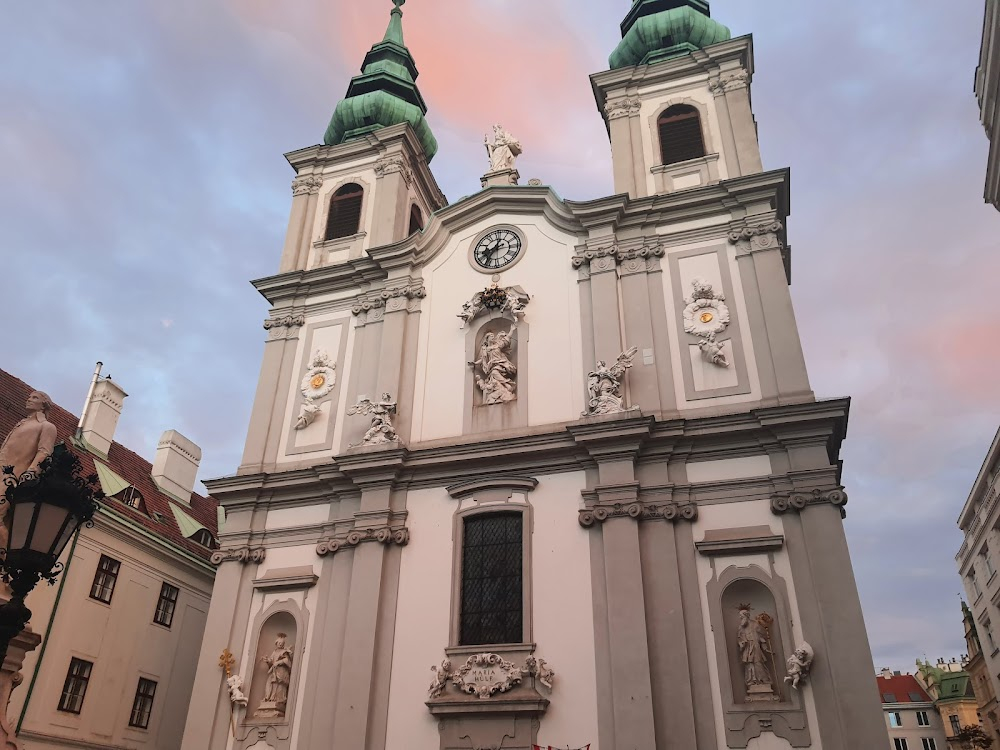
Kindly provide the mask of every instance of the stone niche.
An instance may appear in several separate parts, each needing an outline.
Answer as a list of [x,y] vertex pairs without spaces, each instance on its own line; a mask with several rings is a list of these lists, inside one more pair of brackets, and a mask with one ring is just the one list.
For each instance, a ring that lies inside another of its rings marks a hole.
[[785,688],[783,681],[786,657],[782,644],[782,630],[773,595],[761,582],[749,579],[739,579],[730,584],[723,593],[722,602],[723,621],[727,639],[730,672],[732,676],[733,702],[737,704],[758,703],[747,692],[741,655],[736,637],[740,624],[739,605],[748,604],[752,607],[751,617],[766,615],[772,618],[769,629],[772,652],[768,666],[773,683],[774,693],[772,702],[780,702]]
[[[510,346],[504,353],[517,370],[514,380],[516,384],[514,400],[503,403],[485,404],[484,394],[476,380],[483,375],[479,367],[467,366],[466,385],[465,432],[494,432],[527,426],[527,394],[529,325],[521,318],[514,329]],[[474,362],[480,358],[480,349],[488,334],[507,333],[516,320],[511,313],[488,308],[472,322],[466,335],[466,362]]]

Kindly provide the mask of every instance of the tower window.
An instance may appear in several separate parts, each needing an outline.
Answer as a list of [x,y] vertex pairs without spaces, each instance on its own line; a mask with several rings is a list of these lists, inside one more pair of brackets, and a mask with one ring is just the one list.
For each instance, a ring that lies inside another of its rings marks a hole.
[[353,183],[349,183],[340,187],[334,194],[330,202],[325,238],[329,240],[352,236],[359,233],[362,203],[364,192],[362,187]]
[[423,215],[418,205],[413,204],[411,208],[410,214],[408,234],[409,235],[422,230],[424,226]]
[[464,519],[462,551],[462,579],[460,641],[461,645],[474,645],[520,643],[523,639],[523,583],[522,568],[523,554],[522,543],[523,517],[521,513],[489,513]]
[[667,165],[704,157],[706,154],[700,116],[696,108],[686,105],[674,105],[665,110],[659,117],[657,122],[662,164]]

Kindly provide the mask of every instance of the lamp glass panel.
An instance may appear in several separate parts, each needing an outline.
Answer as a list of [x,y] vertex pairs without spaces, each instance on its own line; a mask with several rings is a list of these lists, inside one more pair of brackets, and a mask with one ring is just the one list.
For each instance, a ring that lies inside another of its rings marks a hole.
[[56,557],[60,556],[62,552],[73,535],[80,525],[77,518],[71,518],[66,525],[66,527],[58,541],[54,553]]
[[12,518],[8,549],[13,550],[26,549],[31,541],[28,536],[31,529],[32,520],[39,504],[34,502],[22,502],[12,505],[10,513]]
[[68,509],[53,505],[43,504],[40,510],[33,537],[30,541],[31,548],[35,551],[55,555],[61,550],[56,547],[62,536],[63,525],[70,514]]

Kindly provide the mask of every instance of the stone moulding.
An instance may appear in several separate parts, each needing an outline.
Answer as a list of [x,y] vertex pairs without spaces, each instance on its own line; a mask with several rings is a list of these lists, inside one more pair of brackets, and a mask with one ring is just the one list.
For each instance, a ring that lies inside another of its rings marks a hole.
[[407,187],[410,187],[414,178],[413,172],[403,157],[394,155],[380,158],[374,165],[374,170],[377,177],[381,178],[388,174],[400,173]]
[[587,278],[593,274],[610,271],[621,265],[623,274],[646,272],[657,270],[659,259],[665,256],[665,249],[661,246],[645,246],[629,249],[620,248],[616,243],[602,248],[585,250],[571,258],[572,267],[580,272],[582,278]]
[[740,70],[725,74],[717,78],[711,79],[709,83],[709,89],[714,96],[721,96],[728,91],[733,91],[748,87],[750,83],[750,77],[749,73],[745,68]]
[[809,506],[830,504],[839,509],[842,517],[846,517],[846,512],[843,506],[847,504],[848,496],[841,488],[826,490],[814,489],[810,491],[777,494],[771,497],[771,510],[776,515],[782,515],[789,512],[800,512]]
[[293,196],[306,195],[314,195],[318,193],[324,182],[323,178],[318,175],[306,175],[294,179],[291,185]]
[[648,504],[640,501],[629,503],[602,503],[583,509],[579,510],[579,524],[585,528],[589,528],[597,524],[603,524],[607,519],[627,516],[639,521],[649,521],[660,520],[670,522],[684,521],[695,522],[698,517],[698,506],[694,503],[679,503],[675,501],[669,501],[665,503]]
[[736,245],[741,252],[752,252],[782,247],[779,237],[783,229],[782,223],[777,221],[758,225],[750,226],[735,230],[729,233],[728,237],[730,244]]
[[243,547],[214,551],[211,557],[211,563],[216,566],[228,561],[234,561],[243,564],[258,564],[264,562],[266,555],[266,549],[262,547],[252,547],[247,546]]
[[268,332],[268,341],[276,340],[293,339],[297,337],[297,329],[305,325],[305,315],[297,314],[295,315],[287,315],[280,317],[266,319],[263,323],[264,330]]
[[405,547],[409,541],[409,530],[404,527],[397,527],[383,526],[364,529],[356,529],[349,532],[345,535],[322,540],[316,547],[316,553],[321,557],[335,553],[342,549],[352,548],[367,542],[377,542],[385,545],[394,544]]
[[361,295],[356,298],[352,307],[352,313],[359,318],[359,325],[378,322],[382,320],[385,313],[403,310],[414,312],[419,309],[419,301],[427,296],[426,288],[421,284],[410,284],[404,286]]
[[604,110],[608,120],[624,117],[636,116],[640,113],[641,105],[641,101],[639,98],[627,97],[605,101]]

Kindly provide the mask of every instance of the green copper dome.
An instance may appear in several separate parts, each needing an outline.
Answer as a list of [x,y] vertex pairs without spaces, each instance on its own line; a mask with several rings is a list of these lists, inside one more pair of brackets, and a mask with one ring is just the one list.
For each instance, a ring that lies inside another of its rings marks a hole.
[[438,150],[438,144],[425,119],[427,107],[415,83],[418,73],[412,57],[403,42],[401,6],[406,0],[392,0],[395,6],[391,12],[390,21],[383,40],[371,48],[364,61],[361,75],[352,78],[345,98],[339,102],[324,136],[324,144],[336,145],[381,128],[409,122],[423,147],[429,163]]
[[686,54],[698,49],[730,39],[732,34],[727,27],[711,19],[709,4],[706,0],[634,0],[633,7],[621,25],[623,39],[609,58],[610,68],[615,69],[654,62]]

